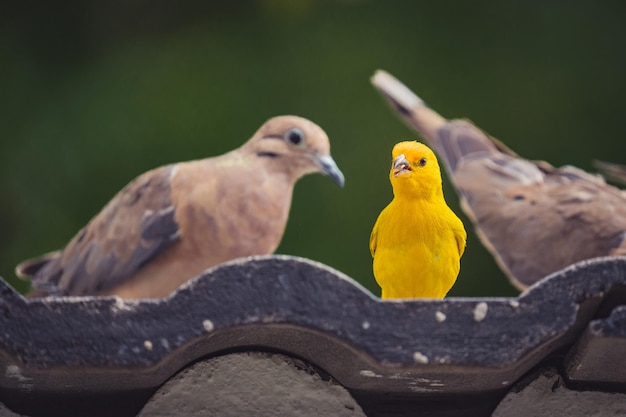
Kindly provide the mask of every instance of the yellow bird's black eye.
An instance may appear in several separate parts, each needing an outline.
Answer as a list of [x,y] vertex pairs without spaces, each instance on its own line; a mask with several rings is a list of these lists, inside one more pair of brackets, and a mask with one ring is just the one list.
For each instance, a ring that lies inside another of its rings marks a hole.
[[304,132],[298,128],[294,128],[289,130],[285,133],[285,138],[290,142],[295,145],[302,145],[304,141]]
[[418,165],[421,167],[425,166],[427,162],[427,159],[426,158],[422,158],[418,161]]

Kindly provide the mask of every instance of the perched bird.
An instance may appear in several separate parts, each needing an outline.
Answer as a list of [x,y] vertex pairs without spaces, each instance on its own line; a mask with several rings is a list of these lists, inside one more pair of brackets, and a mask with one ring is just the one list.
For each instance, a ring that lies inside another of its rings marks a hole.
[[460,259],[465,249],[466,241],[466,232],[461,221],[447,205],[443,195],[440,169],[434,153],[424,144],[414,141],[405,141],[395,145],[392,152],[392,164],[389,176],[394,196],[390,204],[384,208],[378,217],[372,231],[370,239],[370,249],[373,259],[373,269],[375,277],[382,290],[382,298],[443,298],[454,284],[460,269]]
[[241,147],[220,156],[163,166],[140,175],[117,194],[63,249],[20,264],[15,270],[19,276],[32,278],[32,284],[39,295],[115,295],[125,298],[157,298],[167,296],[181,285],[211,266],[239,257],[272,253],[278,246],[286,226],[294,184],[305,174],[319,172],[327,175],[342,187],[344,183],[344,176],[331,157],[328,137],[321,128],[309,120],[294,116],[281,116],[270,119]]
[[524,289],[547,275],[578,261],[595,257],[611,255],[626,255],[626,192],[606,184],[600,176],[590,174],[571,166],[556,168],[546,162],[525,160],[466,120],[447,120],[426,106],[423,101],[404,85],[386,72],[379,71],[372,77],[372,82],[406,122],[423,136],[439,155],[460,195],[463,209],[475,224],[478,235],[516,287]]

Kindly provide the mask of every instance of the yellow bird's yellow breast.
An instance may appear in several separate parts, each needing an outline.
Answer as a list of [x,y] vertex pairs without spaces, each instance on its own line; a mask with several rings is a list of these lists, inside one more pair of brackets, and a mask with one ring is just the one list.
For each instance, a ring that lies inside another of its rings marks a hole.
[[443,298],[454,283],[459,272],[461,253],[457,237],[459,225],[462,231],[462,223],[444,202],[415,201],[394,199],[381,213],[374,228],[372,243],[375,247],[373,268],[375,277],[382,290],[382,298]]

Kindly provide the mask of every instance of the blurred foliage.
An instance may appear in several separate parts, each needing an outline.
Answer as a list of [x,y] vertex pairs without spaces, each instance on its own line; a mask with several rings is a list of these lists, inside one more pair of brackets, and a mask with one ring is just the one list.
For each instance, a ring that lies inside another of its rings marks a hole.
[[[0,274],[21,291],[27,284],[14,278],[13,266],[21,260],[62,247],[120,188],[141,172],[166,163],[216,155],[239,146],[270,116],[295,113],[319,123],[330,135],[334,158],[348,177],[343,191],[322,176],[309,176],[297,184],[287,231],[278,252],[313,258],[342,271],[379,295],[372,273],[368,242],[374,219],[392,197],[387,175],[391,148],[395,142],[416,136],[394,116],[367,80],[378,67],[397,75],[439,112],[449,117],[467,117],[526,157],[590,169],[592,157],[624,163],[626,47],[625,2],[515,0],[506,2],[475,1],[455,3],[411,0],[367,1],[260,0],[235,2],[62,0],[55,2],[4,2],[0,11]],[[470,222],[464,217],[469,234],[468,248],[462,262],[462,271],[451,296],[508,296],[516,293],[476,237]],[[445,192],[450,205],[460,214],[456,193],[445,179]],[[419,274],[419,265],[406,274]]]

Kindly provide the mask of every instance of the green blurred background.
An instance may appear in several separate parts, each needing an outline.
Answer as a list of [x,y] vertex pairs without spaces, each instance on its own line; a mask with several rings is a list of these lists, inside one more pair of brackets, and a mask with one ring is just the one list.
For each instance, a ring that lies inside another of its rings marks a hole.
[[[145,170],[167,163],[217,155],[239,146],[267,119],[278,114],[298,114],[319,123],[330,135],[333,156],[348,178],[343,191],[322,175],[307,176],[296,186],[288,228],[278,252],[316,259],[350,275],[378,295],[379,291],[372,276],[368,245],[370,231],[378,213],[392,198],[387,177],[393,143],[417,137],[397,119],[369,83],[369,77],[380,67],[399,77],[444,116],[469,118],[524,156],[560,165],[571,164],[590,170],[593,157],[625,163],[626,2],[514,0],[505,2],[365,1],[260,0],[231,2],[144,0],[125,1],[61,0],[54,2],[3,2],[0,10],[0,274],[22,292],[27,284],[14,278],[13,268],[18,261],[62,247],[124,184]],[[505,296],[517,294],[480,243],[465,216],[469,237],[460,276],[450,296]],[[447,200],[460,213],[456,194],[444,178]]]

